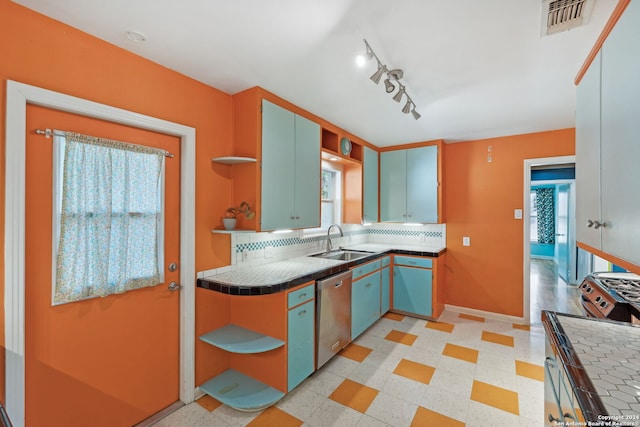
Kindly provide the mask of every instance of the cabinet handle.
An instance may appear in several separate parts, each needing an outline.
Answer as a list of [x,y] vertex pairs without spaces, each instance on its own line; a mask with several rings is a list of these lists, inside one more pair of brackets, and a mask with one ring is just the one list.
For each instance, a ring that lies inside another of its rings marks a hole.
[[295,219],[298,220],[301,218],[298,216],[296,216]]
[[296,218],[293,216],[291,216],[290,219],[293,220]]
[[410,218],[413,216],[410,214],[406,215]]
[[601,228],[606,228],[606,224],[607,223],[603,222],[602,223],[596,220],[595,222],[594,220],[594,228],[597,229],[603,227]]
[[408,260],[408,263],[412,265],[416,265],[417,263],[416,261]]
[[588,219],[587,222],[587,226],[588,228],[592,228],[594,224],[594,222],[592,220]]
[[303,310],[299,312],[298,315],[299,316],[303,316],[305,315],[307,311],[305,310]]
[[303,299],[305,298],[307,294],[305,293],[303,293],[299,295],[299,299]]
[[369,282],[365,285],[366,288],[367,286],[367,288],[372,286],[372,284],[373,283]]

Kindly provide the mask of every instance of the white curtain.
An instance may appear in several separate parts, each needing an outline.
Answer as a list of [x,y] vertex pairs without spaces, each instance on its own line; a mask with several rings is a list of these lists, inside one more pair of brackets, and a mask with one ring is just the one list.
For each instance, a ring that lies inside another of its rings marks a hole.
[[99,297],[163,283],[163,222],[164,152],[153,148],[87,136],[68,132],[54,138],[56,153],[54,163],[56,206],[55,238],[57,243],[55,261],[53,304],[61,304],[94,297]]

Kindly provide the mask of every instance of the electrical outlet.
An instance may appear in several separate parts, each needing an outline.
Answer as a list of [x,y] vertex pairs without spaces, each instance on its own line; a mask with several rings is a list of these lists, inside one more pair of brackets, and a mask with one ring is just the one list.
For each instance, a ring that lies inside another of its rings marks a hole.
[[248,250],[246,249],[245,248],[242,252],[242,261],[244,262],[248,261]]
[[426,233],[421,233],[420,237],[420,241],[424,243],[425,241],[426,243]]
[[463,246],[470,246],[470,237],[466,236],[464,236],[463,239]]
[[273,255],[273,246],[270,245],[265,247],[264,254],[265,258],[271,258]]

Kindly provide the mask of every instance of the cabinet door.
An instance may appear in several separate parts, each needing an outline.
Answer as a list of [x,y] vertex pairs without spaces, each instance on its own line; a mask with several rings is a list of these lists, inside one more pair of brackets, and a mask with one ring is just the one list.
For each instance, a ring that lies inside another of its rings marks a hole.
[[406,212],[407,196],[406,191],[407,185],[406,162],[406,150],[396,150],[381,153],[380,158],[380,221],[399,222],[406,222]]
[[588,226],[589,221],[600,220],[601,216],[600,207],[600,139],[601,135],[600,120],[601,98],[601,55],[599,52],[578,85],[576,95],[576,226],[577,240],[598,249],[601,247],[601,230]]
[[321,142],[321,131],[319,125],[303,117],[295,115],[295,178],[293,183],[294,187],[294,209],[295,217],[294,224],[295,228],[308,228],[320,226],[320,196],[321,156],[320,150]]
[[381,315],[389,311],[390,307],[390,268],[386,267],[381,270]]
[[379,319],[380,315],[380,271],[376,271],[375,273],[357,280],[352,283],[351,339],[353,340],[371,325]]
[[432,316],[432,270],[418,268],[399,266],[394,266],[393,289],[393,305],[394,309],[425,316]]
[[640,1],[631,1],[605,42],[602,52],[602,94],[601,185],[601,203],[602,219],[607,225],[602,232],[602,251],[636,264],[640,264],[640,227],[638,227],[638,214],[640,210],[640,200],[638,186],[640,182],[640,170],[638,163],[640,154]]
[[294,205],[294,171],[295,161],[294,140],[295,136],[294,129],[294,114],[270,102],[263,100],[262,123],[262,147],[261,218],[261,230],[272,230],[280,228],[293,228]]
[[288,367],[288,391],[290,391],[298,385],[314,371],[314,359],[315,355],[314,347],[315,299],[288,311],[288,338],[287,345]]
[[364,222],[378,222],[378,153],[374,150],[364,146],[364,159],[363,182],[363,218]]
[[438,175],[437,171],[438,159],[438,146],[427,146],[406,150],[407,166],[406,171],[407,175],[406,182],[407,188],[406,192],[407,216],[406,222],[427,223],[438,223]]

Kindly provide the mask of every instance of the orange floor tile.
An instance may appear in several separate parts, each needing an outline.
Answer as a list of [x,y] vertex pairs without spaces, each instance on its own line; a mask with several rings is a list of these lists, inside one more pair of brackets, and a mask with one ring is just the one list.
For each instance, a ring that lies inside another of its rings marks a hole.
[[481,317],[470,315],[461,313],[457,316],[462,319],[471,320],[479,322],[485,322],[485,319]]
[[397,321],[401,321],[403,320],[405,316],[400,314],[389,312],[387,312],[387,313],[383,315],[383,317],[389,319]]
[[430,366],[411,361],[410,360],[402,359],[393,372],[395,374],[417,381],[421,382],[425,384],[429,384],[433,375],[435,368]]
[[451,333],[454,329],[454,325],[449,323],[439,322],[429,321],[424,327],[428,328],[445,332]]
[[451,357],[473,363],[477,363],[478,356],[479,352],[478,350],[472,349],[466,347],[460,346],[454,344],[448,343],[445,347],[442,354]]
[[396,342],[411,346],[417,338],[417,336],[412,334],[407,333],[395,330],[390,331],[385,338],[385,339]]
[[360,362],[364,361],[368,355],[372,352],[372,349],[352,343],[337,354],[355,361]]
[[530,325],[512,324],[512,326],[515,330],[516,329],[527,331],[530,331]]
[[544,370],[543,366],[537,365],[522,361],[516,360],[515,362],[517,375],[529,378],[540,381],[544,381]]
[[484,341],[490,342],[507,346],[514,347],[514,337],[486,331],[483,331],[481,339]]
[[205,395],[196,401],[198,404],[210,412],[213,411],[223,404],[209,395]]
[[429,426],[440,427],[464,427],[466,424],[425,408],[419,406],[410,427],[425,427]]
[[475,380],[474,379],[471,395],[472,400],[518,415],[519,415],[518,393],[496,386]]
[[271,427],[275,426],[282,427],[299,427],[303,425],[304,422],[276,407],[271,406],[257,417],[254,420],[247,424],[247,427]]
[[371,403],[377,395],[378,391],[369,387],[347,379],[345,379],[329,397],[336,402],[340,403],[362,413],[366,412]]

